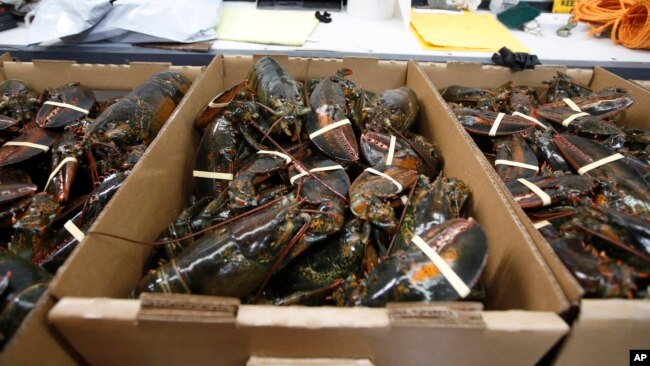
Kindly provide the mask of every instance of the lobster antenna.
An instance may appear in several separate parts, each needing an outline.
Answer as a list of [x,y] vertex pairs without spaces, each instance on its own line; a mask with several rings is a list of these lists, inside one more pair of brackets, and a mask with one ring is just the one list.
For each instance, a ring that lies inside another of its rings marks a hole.
[[[338,192],[328,184],[323,181],[318,177],[307,169],[299,160],[297,160],[283,148],[272,138],[268,136],[269,141],[273,144],[283,153],[291,158],[293,162],[301,168],[311,177],[321,184],[327,189],[343,200],[347,205],[350,201],[343,195]],[[264,133],[260,126],[253,122],[252,125],[256,128],[262,133]]]
[[262,284],[259,288],[256,294],[251,303],[255,304],[258,300],[262,293],[266,287],[271,277],[276,270],[292,248],[304,235],[308,227],[309,222],[305,222],[302,226],[287,245],[285,246],[275,262],[272,267],[267,274]]
[[418,180],[416,180],[409,193],[409,195],[407,201],[404,206],[404,208],[400,217],[395,233],[392,238],[390,242],[389,246],[386,252],[385,257],[386,258],[388,257],[392,249],[397,236],[399,234],[399,230],[405,217],[405,215],[410,204],[418,183]]
[[268,202],[255,208],[216,224],[176,239],[164,240],[163,241],[149,242],[135,240],[118,235],[99,231],[89,231],[87,235],[93,234],[122,240],[128,242],[141,245],[150,246],[166,245],[169,244],[182,241],[199,235],[226,225],[264,209],[280,201],[284,197],[279,197],[274,200]]

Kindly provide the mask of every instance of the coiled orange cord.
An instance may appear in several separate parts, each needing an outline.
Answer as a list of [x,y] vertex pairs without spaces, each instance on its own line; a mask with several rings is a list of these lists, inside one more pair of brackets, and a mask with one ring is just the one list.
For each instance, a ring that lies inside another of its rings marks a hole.
[[590,29],[589,34],[593,35],[611,31],[611,37],[613,41],[629,48],[633,48],[650,49],[650,0],[579,0],[574,8],[573,15],[573,20],[587,22],[595,25]]
[[612,40],[619,43],[628,48],[645,49],[650,49],[650,0],[641,0],[638,4],[631,8],[620,18],[615,21],[612,31]]

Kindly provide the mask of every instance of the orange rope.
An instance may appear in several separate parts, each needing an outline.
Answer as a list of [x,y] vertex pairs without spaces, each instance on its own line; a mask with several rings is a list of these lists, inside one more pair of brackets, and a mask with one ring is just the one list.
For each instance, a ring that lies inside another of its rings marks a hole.
[[579,0],[574,8],[573,15],[573,19],[577,21],[583,21],[592,24],[589,34],[600,34],[610,30],[612,39],[615,43],[619,43],[628,48],[639,48],[650,49],[650,19],[648,15],[650,8],[650,0]]
[[612,40],[628,48],[645,49],[650,49],[650,0],[641,0],[625,14],[620,18],[615,21],[612,31]]

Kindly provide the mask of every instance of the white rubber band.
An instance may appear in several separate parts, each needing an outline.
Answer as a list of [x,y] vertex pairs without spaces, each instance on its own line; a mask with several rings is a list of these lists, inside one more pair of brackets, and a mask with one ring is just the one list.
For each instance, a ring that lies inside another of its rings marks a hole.
[[32,143],[24,141],[8,141],[10,142],[6,142],[3,146],[21,146],[34,148],[42,150],[46,153],[49,149],[49,146],[44,145],[40,144]]
[[562,101],[566,104],[573,110],[577,112],[582,112],[582,111],[571,99],[567,98],[563,98]]
[[261,154],[275,155],[285,159],[287,164],[291,162],[292,161],[291,157],[283,153],[275,151],[264,150],[260,150],[256,153]]
[[519,167],[527,169],[536,171],[536,172],[540,171],[538,166],[524,163],[513,161],[502,159],[498,159],[493,163],[496,165],[505,165]]
[[64,225],[64,227],[74,238],[80,242],[85,238],[85,234],[70,220],[68,220]]
[[82,113],[86,115],[89,114],[89,110],[70,104],[66,103],[51,101],[47,101],[42,104],[47,105],[51,105],[55,106],[74,110]]
[[539,230],[540,229],[547,226],[552,225],[549,221],[545,220],[539,222],[537,222],[533,224],[534,228]]
[[309,133],[309,138],[312,139],[318,136],[331,130],[342,126],[346,124],[350,124],[350,122],[348,118],[341,120],[330,125],[324,127],[310,134]]
[[517,111],[512,113],[512,116],[517,116],[528,120],[535,123],[544,129],[548,129],[548,127],[535,118],[531,116],[525,114]]
[[468,296],[471,290],[456,273],[435,250],[430,247],[420,236],[414,235],[411,240],[434,264],[451,285],[461,298]]
[[580,175],[583,175],[589,171],[596,168],[614,161],[624,158],[623,154],[617,153],[610,156],[593,162],[584,166],[577,170]]
[[547,206],[551,204],[551,197],[540,188],[533,183],[523,178],[521,178],[517,179],[518,182],[524,185],[528,188],[539,197],[542,201],[542,206]]
[[[326,171],[339,170],[339,169],[343,170],[345,168],[340,165],[334,165],[332,166],[319,167],[308,170],[311,172],[319,172]],[[290,183],[293,185],[296,180],[304,176],[308,175],[308,173],[306,172],[302,172],[300,173],[295,175],[290,178]]]
[[567,127],[577,118],[590,115],[588,114],[590,113],[583,112],[579,112],[568,117],[564,120],[562,121],[562,125],[566,127]]
[[495,136],[499,126],[502,120],[505,115],[505,113],[499,112],[488,134],[490,136]]
[[200,171],[194,170],[193,173],[193,177],[204,178],[214,179],[219,180],[227,180],[231,181],[234,179],[234,175],[231,173],[214,172],[204,171]]
[[388,153],[387,158],[386,165],[392,165],[395,149],[396,141],[396,137],[393,135],[390,136],[390,141]]
[[210,103],[208,105],[209,108],[222,108],[228,106],[229,103],[215,103],[212,101],[210,101]]
[[54,177],[59,171],[66,163],[71,162],[77,163],[79,161],[74,157],[66,157],[57,165],[50,175],[43,191],[47,191],[47,189],[50,183]]
[[378,175],[385,178],[389,180],[395,185],[396,185],[398,189],[396,193],[397,194],[399,194],[403,189],[402,185],[396,180],[392,177],[382,172],[376,170],[372,168],[366,168],[365,171],[366,171],[373,174]]

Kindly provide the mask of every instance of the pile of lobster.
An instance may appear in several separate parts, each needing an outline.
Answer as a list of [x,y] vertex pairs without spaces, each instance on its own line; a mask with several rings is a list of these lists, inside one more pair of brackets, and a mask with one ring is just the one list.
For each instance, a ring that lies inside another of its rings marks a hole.
[[41,94],[19,80],[6,80],[0,84],[0,137],[2,145],[0,149],[0,234],[3,244],[0,255],[0,345],[4,345],[45,290],[51,277],[69,256],[107,203],[122,183],[190,86],[190,81],[179,73],[170,71],[156,74],[123,98],[98,102],[93,91],[84,85],[73,83],[46,90]]
[[236,297],[248,303],[321,305],[326,304],[380,306],[392,301],[436,301],[466,298],[479,279],[487,259],[487,239],[476,220],[463,217],[470,191],[459,179],[441,177],[443,161],[435,145],[411,131],[419,110],[418,96],[408,87],[385,90],[376,94],[362,89],[349,78],[353,70],[342,69],[323,79],[299,82],[271,57],[263,57],[255,63],[246,80],[215,97],[196,118],[195,126],[203,131],[194,166],[195,195],[191,203],[162,234],[143,278],[134,292],[186,293]]
[[525,211],[565,265],[584,288],[587,297],[646,297],[650,262],[650,130],[628,129],[620,126],[626,111],[634,102],[627,90],[615,86],[597,91],[574,81],[567,74],[559,73],[556,77],[546,82],[549,86],[541,99],[533,88],[508,83],[493,90],[455,86],[449,86],[441,92],[460,122],[494,165],[497,172],[516,201]]

